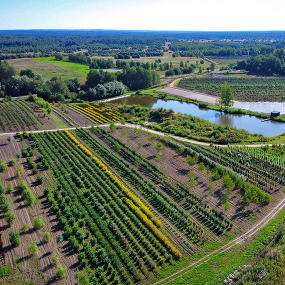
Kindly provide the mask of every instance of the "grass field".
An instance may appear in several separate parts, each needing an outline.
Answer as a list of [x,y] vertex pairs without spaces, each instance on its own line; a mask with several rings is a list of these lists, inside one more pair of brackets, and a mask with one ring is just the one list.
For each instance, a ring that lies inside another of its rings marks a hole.
[[[17,73],[24,69],[30,69],[36,74],[37,74],[41,75],[44,79],[48,80],[52,78],[53,77],[59,77],[65,80],[66,79],[78,78],[78,80],[82,83],[85,81],[86,75],[76,71],[50,63],[40,62],[41,57],[38,62],[37,60],[39,59],[25,58],[21,58],[23,59],[15,59],[7,60],[8,64],[12,66],[16,69]],[[44,58],[43,61],[45,61]]]
[[61,67],[81,74],[85,76],[89,73],[89,66],[76,63],[69,62],[65,61],[59,61],[54,59],[54,57],[40,57],[42,58],[37,58],[33,59],[33,62],[37,62],[49,64]]
[[56,125],[57,128],[66,128],[67,126],[63,121],[52,112],[50,115],[50,116],[54,121]]

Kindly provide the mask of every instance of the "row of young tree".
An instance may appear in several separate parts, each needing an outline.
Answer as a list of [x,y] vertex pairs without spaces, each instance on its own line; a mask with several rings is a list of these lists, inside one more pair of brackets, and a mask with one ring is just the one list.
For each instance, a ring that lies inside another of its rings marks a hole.
[[[85,53],[78,53],[74,54],[69,54],[67,60],[70,62],[78,63],[82,64],[87,65],[92,69],[106,69],[111,68],[126,69],[134,67],[140,67],[149,70],[155,70],[166,71],[166,76],[182,74],[192,73],[196,66],[188,62],[180,61],[179,67],[175,67],[172,62],[166,62],[162,63],[161,59],[157,59],[153,62],[126,61],[118,59],[115,61],[110,58],[106,59],[102,58],[91,58]],[[58,53],[54,55],[56,60],[64,60],[63,55]]]

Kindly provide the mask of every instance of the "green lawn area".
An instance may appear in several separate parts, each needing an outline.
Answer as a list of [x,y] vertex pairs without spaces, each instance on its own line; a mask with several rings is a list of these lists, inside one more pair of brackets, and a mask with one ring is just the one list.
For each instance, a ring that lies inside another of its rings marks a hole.
[[56,58],[52,57],[40,57],[42,58],[37,58],[33,59],[33,62],[37,62],[49,64],[61,67],[72,71],[77,72],[85,76],[89,73],[89,66],[76,63],[69,62],[65,61],[59,61],[54,59]]
[[54,113],[53,111],[50,115],[51,118],[55,121],[57,128],[64,128],[68,127],[61,119],[54,114]]

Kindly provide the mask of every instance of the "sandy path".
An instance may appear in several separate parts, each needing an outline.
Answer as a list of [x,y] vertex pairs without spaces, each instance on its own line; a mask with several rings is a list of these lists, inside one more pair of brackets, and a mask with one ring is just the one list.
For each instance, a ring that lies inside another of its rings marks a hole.
[[206,94],[195,91],[187,90],[181,88],[175,87],[173,87],[173,86],[177,80],[175,80],[169,85],[171,86],[162,89],[158,89],[157,91],[169,94],[173,96],[180,97],[188,99],[195,100],[212,104],[217,104],[218,97],[216,96]]
[[[176,136],[172,135],[146,128],[141,125],[139,125],[127,123],[124,125],[120,123],[115,123],[115,125],[123,127],[133,128],[139,128],[143,130],[144,131],[164,137],[169,137],[178,141],[194,144],[205,146],[212,146],[227,147],[231,146],[236,147],[260,147],[276,145],[277,144],[265,144],[267,143],[260,144],[256,144],[234,145],[224,145],[209,143],[194,140]],[[50,132],[66,130],[74,130],[78,128],[74,127],[68,127],[70,128],[54,129],[40,130],[26,131],[26,133],[37,133]],[[101,124],[103,125],[98,125],[83,127],[79,127],[84,129],[88,129],[92,127],[106,127],[110,125],[108,124]],[[16,135],[16,133],[22,133],[20,132],[10,132],[6,133],[0,133],[0,136],[11,135]],[[285,145],[285,143],[281,143],[277,145]]]

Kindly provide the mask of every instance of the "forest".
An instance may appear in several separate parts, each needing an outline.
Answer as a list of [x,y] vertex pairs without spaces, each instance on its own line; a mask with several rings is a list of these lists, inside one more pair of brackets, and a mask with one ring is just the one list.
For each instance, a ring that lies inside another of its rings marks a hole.
[[251,73],[264,76],[270,76],[275,75],[284,76],[285,74],[285,57],[284,48],[282,49],[278,49],[271,52],[267,54],[252,56],[248,59],[241,61],[238,62],[236,68],[239,69],[244,69],[250,72]]
[[67,31],[63,30],[28,30],[24,31],[0,31],[0,44],[1,48],[0,59],[6,59],[20,57],[49,56],[56,52],[70,53],[87,50],[89,55],[112,56],[119,59],[124,59],[155,56],[163,56],[164,44],[167,40],[171,42],[170,49],[174,52],[174,56],[204,56],[217,55],[226,57],[240,55],[255,55],[259,53],[269,53],[278,48],[284,48],[285,44],[284,39],[284,32],[212,32],[146,31],[124,31],[92,30],[88,31],[80,30],[71,30]]

